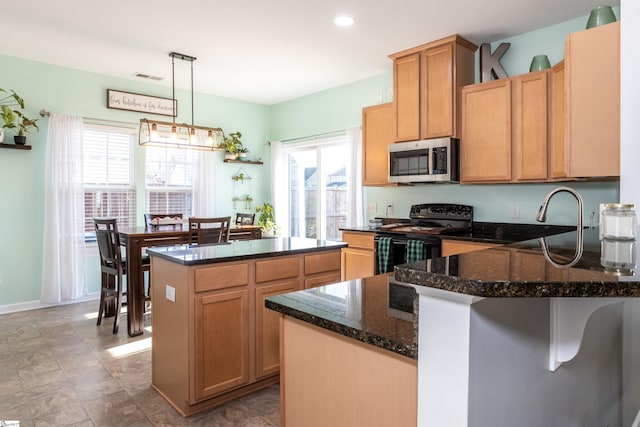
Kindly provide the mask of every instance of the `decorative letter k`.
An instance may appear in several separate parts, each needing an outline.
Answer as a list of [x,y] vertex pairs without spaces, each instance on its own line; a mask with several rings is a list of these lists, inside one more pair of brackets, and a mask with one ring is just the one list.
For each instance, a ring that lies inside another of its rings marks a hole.
[[480,58],[480,76],[481,82],[490,81],[492,74],[495,79],[505,78],[508,77],[504,69],[500,63],[500,59],[509,48],[511,43],[501,43],[492,55],[491,52],[491,47],[489,43],[484,43],[481,45]]

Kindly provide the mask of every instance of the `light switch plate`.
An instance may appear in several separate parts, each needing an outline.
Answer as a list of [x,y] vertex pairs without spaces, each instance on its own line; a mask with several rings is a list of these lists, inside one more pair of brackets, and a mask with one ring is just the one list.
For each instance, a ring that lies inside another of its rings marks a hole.
[[175,294],[175,288],[169,285],[166,285],[166,299],[170,301],[175,302],[176,295]]
[[373,202],[372,203],[368,203],[368,213],[373,214],[375,214],[377,211],[377,203]]

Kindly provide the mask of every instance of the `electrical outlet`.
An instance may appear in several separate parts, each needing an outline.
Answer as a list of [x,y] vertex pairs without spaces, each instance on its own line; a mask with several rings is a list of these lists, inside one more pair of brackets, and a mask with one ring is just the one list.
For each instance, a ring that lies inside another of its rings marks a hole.
[[0,274],[0,286],[4,285],[3,284],[3,277],[1,273]]
[[174,302],[176,301],[175,288],[169,285],[166,285],[166,299],[170,301]]
[[519,219],[520,217],[520,208],[518,204],[512,204],[511,209],[511,218],[514,219]]
[[387,205],[386,210],[386,216],[388,217],[394,214],[394,205],[391,203]]
[[373,202],[372,203],[368,203],[368,213],[372,214],[376,214],[377,212],[377,203]]

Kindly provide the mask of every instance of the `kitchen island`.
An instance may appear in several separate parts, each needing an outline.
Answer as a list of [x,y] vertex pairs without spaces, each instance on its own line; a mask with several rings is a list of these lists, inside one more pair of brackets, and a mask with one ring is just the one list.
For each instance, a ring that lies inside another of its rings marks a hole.
[[275,238],[268,239],[235,241],[225,244],[213,245],[162,247],[151,248],[147,251],[151,256],[151,283],[153,308],[152,323],[152,387],[159,393],[183,416],[188,416],[236,398],[279,381],[278,316],[264,308],[264,299],[271,296],[340,281],[340,250],[345,243],[298,238]]
[[[635,242],[623,244],[600,241],[597,229],[584,231],[583,254],[575,264],[568,266],[575,254],[576,231],[545,238],[548,251],[546,256],[538,239],[481,251],[430,260],[396,267],[395,278],[418,292],[418,359],[417,426],[482,426],[631,425],[640,408],[640,338],[636,332],[640,326],[640,278],[621,249],[633,249]],[[267,306],[284,313],[283,324],[289,318],[280,297],[267,300]],[[298,317],[288,321],[305,322],[307,327],[325,328],[315,314],[313,321]],[[287,382],[287,350],[283,354],[283,383]],[[283,420],[287,414],[287,389],[283,388]],[[618,259],[611,256],[611,244],[618,252]],[[378,400],[377,407],[384,408],[388,401]],[[284,350],[288,348],[286,330],[284,328]],[[293,299],[296,293],[285,296]]]

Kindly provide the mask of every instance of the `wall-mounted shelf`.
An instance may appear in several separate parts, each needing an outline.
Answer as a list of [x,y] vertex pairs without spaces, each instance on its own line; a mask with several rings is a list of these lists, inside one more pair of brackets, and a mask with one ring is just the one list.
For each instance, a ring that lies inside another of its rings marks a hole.
[[235,160],[229,159],[224,159],[224,162],[227,163],[232,163],[251,164],[263,164],[263,162],[261,161],[237,160],[236,158]]
[[28,145],[22,145],[10,144],[0,143],[0,148],[16,149],[25,150],[31,150],[32,148],[32,146]]

